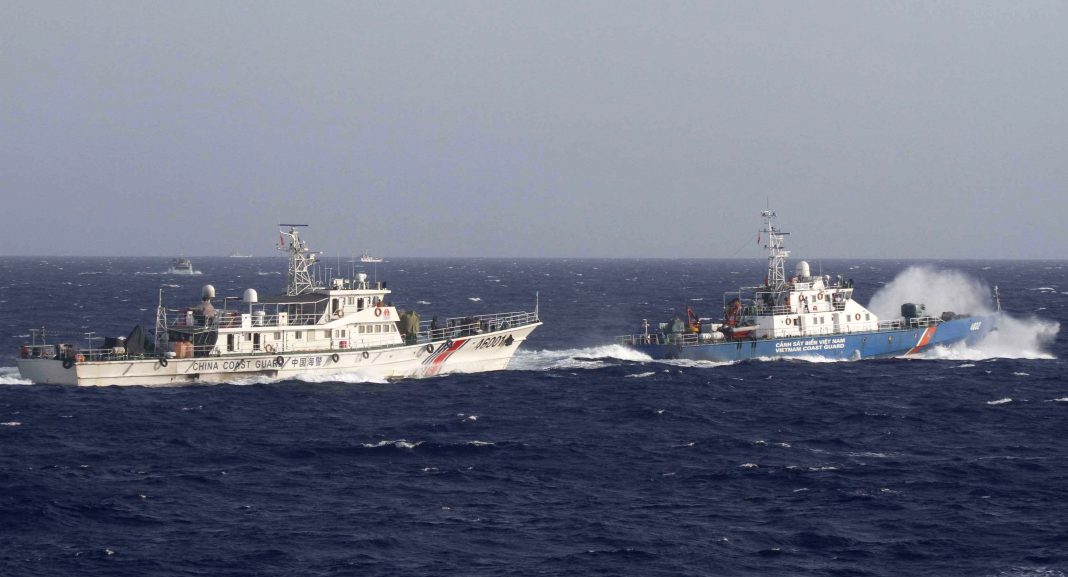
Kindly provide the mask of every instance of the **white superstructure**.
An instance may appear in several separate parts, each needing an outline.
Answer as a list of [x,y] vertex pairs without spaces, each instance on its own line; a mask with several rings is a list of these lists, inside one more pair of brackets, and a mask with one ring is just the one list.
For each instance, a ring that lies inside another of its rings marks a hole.
[[778,229],[774,224],[775,213],[767,210],[762,212],[765,227],[761,232],[768,255],[768,268],[764,286],[743,288],[725,297],[725,324],[737,331],[744,327],[752,327],[752,336],[758,339],[823,335],[827,334],[875,331],[879,329],[879,319],[875,314],[853,299],[853,283],[838,276],[833,279],[828,275],[812,275],[809,263],[805,261],[798,262],[793,276],[786,277],[785,262],[790,253],[785,247],[785,237],[789,234]]

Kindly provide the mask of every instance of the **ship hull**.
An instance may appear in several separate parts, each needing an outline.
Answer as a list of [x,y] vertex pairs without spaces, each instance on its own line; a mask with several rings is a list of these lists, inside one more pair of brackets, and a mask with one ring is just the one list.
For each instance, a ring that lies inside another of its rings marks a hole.
[[815,357],[839,360],[898,357],[916,354],[936,346],[962,342],[974,343],[997,327],[998,314],[971,316],[942,322],[931,326],[884,330],[859,333],[833,334],[771,339],[722,341],[702,344],[635,344],[630,346],[656,359],[683,359],[722,362],[729,362],[756,359]]
[[150,359],[94,361],[64,364],[60,359],[17,359],[17,365],[22,377],[36,383],[94,386],[123,385],[163,385],[230,382],[260,378],[279,380],[344,374],[346,379],[371,380],[426,377],[459,372],[479,372],[506,369],[512,357],[531,332],[542,323],[538,322],[511,329],[418,344],[358,350],[351,349],[242,355],[228,355],[183,359]]

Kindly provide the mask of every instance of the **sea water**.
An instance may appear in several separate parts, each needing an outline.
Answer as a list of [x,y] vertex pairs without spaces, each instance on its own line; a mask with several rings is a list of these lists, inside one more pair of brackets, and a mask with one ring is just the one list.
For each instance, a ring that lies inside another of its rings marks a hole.
[[220,299],[256,287],[264,295],[283,288],[285,260],[194,258],[203,275],[194,278],[165,275],[167,259],[0,258],[0,575],[322,575],[873,575],[1063,576],[1068,569],[1068,388],[1061,324],[1068,316],[1068,278],[1064,262],[987,262],[823,261],[821,270],[855,279],[855,298],[890,316],[904,299],[934,308],[991,308],[991,286],[999,285],[1007,316],[1000,330],[976,346],[931,350],[920,358],[854,361],[658,362],[612,343],[612,336],[638,331],[642,319],[662,323],[691,307],[704,318],[721,315],[724,292],[763,278],[760,261],[664,260],[392,260],[367,271],[390,283],[394,304],[429,318],[534,309],[536,292],[543,321],[505,372],[369,383],[345,374],[280,381],[255,379],[220,385],[85,388],[26,384],[13,365],[30,328],[68,329],[71,337],[126,335],[138,322],[151,327],[160,287],[167,306],[193,306],[204,282],[215,284]]

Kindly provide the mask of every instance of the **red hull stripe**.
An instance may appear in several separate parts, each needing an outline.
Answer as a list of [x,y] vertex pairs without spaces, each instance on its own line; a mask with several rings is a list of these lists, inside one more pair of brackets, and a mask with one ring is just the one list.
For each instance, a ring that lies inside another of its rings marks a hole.
[[423,361],[423,364],[429,365],[425,374],[434,375],[439,372],[443,364],[452,354],[458,350],[467,342],[466,339],[460,339],[453,342],[451,346],[447,347],[443,346],[438,352],[428,357],[428,359]]
[[937,329],[937,326],[933,326],[925,329],[918,342],[913,348],[909,350],[906,354],[914,354],[918,352],[930,342],[934,335]]

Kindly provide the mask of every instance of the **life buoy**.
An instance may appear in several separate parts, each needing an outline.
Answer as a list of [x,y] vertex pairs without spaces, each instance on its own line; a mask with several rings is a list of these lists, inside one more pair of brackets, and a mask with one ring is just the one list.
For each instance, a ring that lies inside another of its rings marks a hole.
[[382,310],[380,306],[375,308],[375,313],[374,313],[376,317],[380,317],[382,314]]
[[275,365],[280,367],[285,365],[285,359],[280,355],[275,358]]
[[861,317],[861,315],[860,313],[856,313],[854,318],[859,321]]
[[266,344],[268,345],[265,345],[264,349],[266,353],[271,354],[275,352],[274,346],[270,344]]
[[331,360],[335,363],[339,362],[340,358],[338,354],[337,353],[333,353],[331,357]]
[[342,309],[337,309],[339,310],[335,311],[335,315],[339,318],[341,318],[345,316],[344,310]]
[[366,351],[365,350],[362,354],[362,358],[364,359],[368,359],[369,357],[369,353]]
[[434,350],[434,346],[431,344],[427,344],[425,348],[427,352],[428,353],[432,353]]
[[806,295],[800,295],[799,300],[802,302],[807,302],[807,300],[808,300]]
[[792,320],[791,318],[787,318],[786,320],[785,318],[785,324],[788,325],[792,325]]
[[159,359],[159,363],[161,367],[167,367],[169,362],[167,358],[166,357],[162,357]]
[[824,298],[824,294],[823,292],[819,292],[817,296],[818,300],[823,300]]
[[69,369],[73,367],[74,363],[73,359],[67,358],[65,359],[64,359],[62,364],[64,369]]

